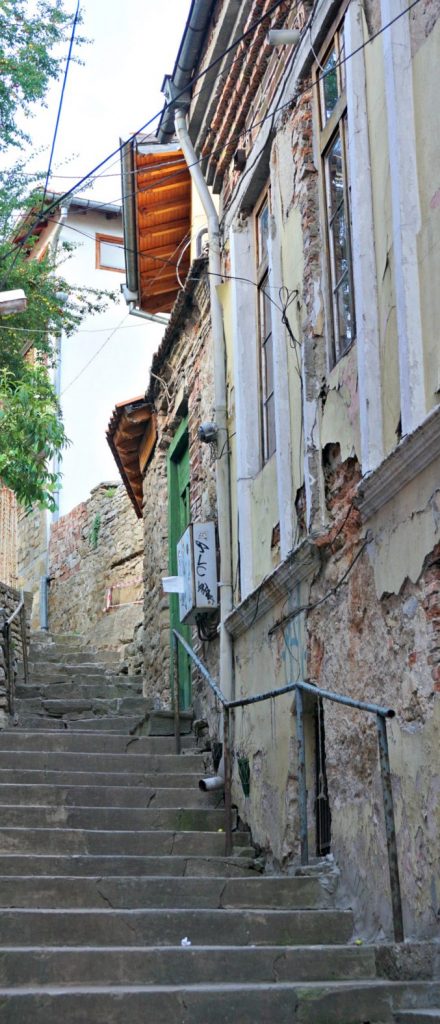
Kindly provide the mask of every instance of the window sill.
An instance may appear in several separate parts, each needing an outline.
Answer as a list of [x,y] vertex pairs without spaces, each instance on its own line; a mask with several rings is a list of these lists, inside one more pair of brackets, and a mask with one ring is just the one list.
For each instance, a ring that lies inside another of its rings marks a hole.
[[359,483],[356,504],[363,517],[367,519],[376,513],[440,455],[440,405],[438,405],[412,433],[405,436],[383,462]]
[[319,566],[320,562],[319,550],[309,539],[305,539],[301,544],[290,553],[285,560],[281,563],[235,608],[225,620],[226,629],[235,639],[242,635],[261,618],[271,611],[294,592],[299,584],[313,574]]

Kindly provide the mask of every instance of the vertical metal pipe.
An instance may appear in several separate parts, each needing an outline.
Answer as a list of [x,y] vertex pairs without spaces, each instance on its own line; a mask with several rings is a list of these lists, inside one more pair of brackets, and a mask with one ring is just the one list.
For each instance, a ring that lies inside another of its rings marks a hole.
[[232,779],[232,769],[230,745],[230,711],[228,707],[224,707],[223,712],[223,748],[224,770],[224,789],[225,811],[225,856],[230,856],[232,853],[232,801],[231,797]]
[[395,823],[388,743],[385,719],[380,715],[376,715],[381,777],[384,808],[390,882],[394,935],[395,942],[404,942],[404,934],[401,895],[398,861]]
[[23,604],[20,615],[21,638],[22,642],[22,657],[23,665],[24,683],[27,684],[29,680],[28,665],[27,637],[26,620],[26,609],[24,601],[24,595],[22,590],[21,595],[23,600]]
[[173,689],[174,719],[175,743],[175,750],[176,754],[180,754],[181,750],[180,727],[180,700],[179,685],[178,642],[176,637],[173,632],[172,637],[172,667]]
[[303,711],[303,699],[301,691],[297,686],[295,693],[296,705],[296,724],[298,775],[298,796],[300,832],[301,864],[307,865],[309,861],[308,840],[307,794],[306,775],[305,746]]

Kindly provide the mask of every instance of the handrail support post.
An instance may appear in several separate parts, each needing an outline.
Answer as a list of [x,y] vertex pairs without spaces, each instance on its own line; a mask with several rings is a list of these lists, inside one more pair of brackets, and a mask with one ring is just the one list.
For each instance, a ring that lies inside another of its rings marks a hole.
[[297,757],[298,787],[299,818],[300,828],[300,840],[301,864],[306,866],[309,862],[308,836],[307,795],[305,748],[304,724],[303,711],[303,697],[300,689],[298,686],[295,691],[296,717]]
[[390,883],[394,936],[395,942],[400,943],[404,941],[404,933],[400,884],[394,811],[388,743],[385,718],[379,714],[376,716],[382,788],[383,798]]
[[175,750],[176,754],[181,754],[180,722],[180,704],[179,681],[179,668],[178,661],[179,655],[177,638],[173,632],[172,637],[172,667],[173,689],[174,721],[175,743]]
[[232,852],[232,771],[230,740],[230,708],[224,705],[223,712],[223,748],[224,770],[224,790],[225,812],[225,856],[231,856]]

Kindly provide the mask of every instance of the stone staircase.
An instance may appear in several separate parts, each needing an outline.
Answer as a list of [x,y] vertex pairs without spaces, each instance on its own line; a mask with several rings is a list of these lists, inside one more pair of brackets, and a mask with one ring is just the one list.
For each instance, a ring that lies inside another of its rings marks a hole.
[[130,732],[148,710],[149,704],[142,695],[142,677],[129,677],[118,672],[117,656],[111,652],[97,652],[77,634],[65,634],[53,638],[45,632],[33,634],[29,655],[29,672],[30,682],[26,686],[23,681],[23,667],[19,666],[16,694],[15,709],[21,726],[31,728],[66,728]]
[[374,1024],[432,1024],[440,1021],[440,985],[433,946],[377,947],[355,944],[351,912],[337,908],[337,876],[328,861],[283,877],[265,874],[245,830],[235,831],[233,857],[224,858],[224,812],[219,794],[200,793],[197,780],[209,769],[208,756],[194,750],[189,718],[182,718],[183,754],[175,755],[169,713],[147,712],[138,681],[123,680],[88,654],[85,662],[80,642],[62,640],[32,647],[32,683],[17,688],[18,723],[0,735],[0,1024],[150,1024]]

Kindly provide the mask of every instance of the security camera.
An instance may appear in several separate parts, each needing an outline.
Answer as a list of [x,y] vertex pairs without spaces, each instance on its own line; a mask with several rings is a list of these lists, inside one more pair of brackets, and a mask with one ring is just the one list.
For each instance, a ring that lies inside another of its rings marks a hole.
[[200,441],[204,443],[213,443],[217,441],[218,428],[216,422],[204,422],[199,426],[198,431],[198,436]]

